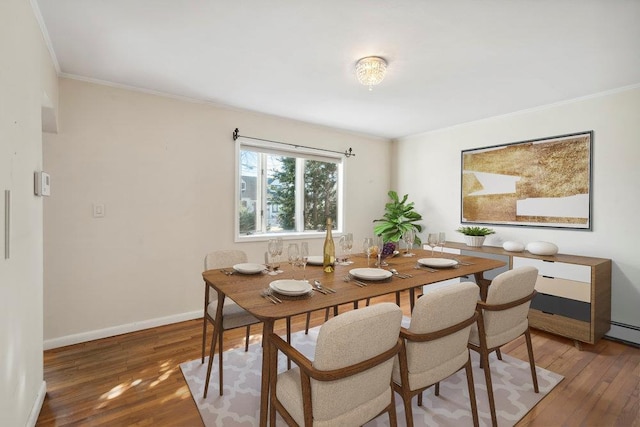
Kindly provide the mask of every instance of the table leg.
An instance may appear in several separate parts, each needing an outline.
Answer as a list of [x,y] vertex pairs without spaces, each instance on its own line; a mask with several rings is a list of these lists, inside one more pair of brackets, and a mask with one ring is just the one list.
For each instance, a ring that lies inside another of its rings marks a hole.
[[271,349],[270,336],[274,329],[274,320],[265,320],[263,323],[263,333],[262,337],[263,345],[261,391],[260,420],[260,427],[266,427],[268,418],[269,406],[270,378],[270,367],[272,363],[277,363],[277,360],[271,360]]
[[204,392],[203,398],[207,397],[208,388],[210,380],[210,376],[212,368],[213,359],[215,355],[216,342],[217,342],[222,326],[223,307],[224,305],[225,294],[217,290],[218,296],[215,323],[214,328],[210,350]]
[[486,301],[486,297],[487,299],[489,285],[491,284],[491,280],[485,279],[483,276],[484,272],[480,272],[478,273],[474,273],[475,280],[480,289],[480,296],[482,301]]

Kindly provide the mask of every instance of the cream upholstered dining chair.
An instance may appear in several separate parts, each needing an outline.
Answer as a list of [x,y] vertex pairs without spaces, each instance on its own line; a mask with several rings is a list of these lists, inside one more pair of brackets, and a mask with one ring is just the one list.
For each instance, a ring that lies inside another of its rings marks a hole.
[[322,325],[319,332],[313,361],[308,359],[275,334],[271,335],[272,348],[271,359],[275,361],[280,350],[298,366],[277,375],[277,363],[271,363],[270,382],[270,424],[274,425],[277,410],[289,425],[320,426],[359,426],[387,411],[391,425],[397,425],[394,394],[391,384],[393,361],[400,348],[399,331],[403,312],[397,305],[390,303],[381,303],[357,310],[349,311],[332,318]]
[[402,328],[400,334],[403,346],[395,362],[393,374],[394,388],[401,396],[404,403],[407,427],[413,426],[413,419],[411,399],[418,394],[418,405],[422,407],[422,391],[435,384],[435,395],[439,397],[439,382],[458,372],[463,367],[466,371],[467,385],[474,426],[479,426],[472,370],[468,346],[471,327],[476,321],[478,315],[476,311],[478,288],[474,282],[463,282],[449,285],[427,293],[417,300],[411,316],[411,322],[409,328]]
[[[225,298],[223,309],[222,329],[218,334],[219,368],[219,392],[222,397],[223,393],[223,331],[242,327],[246,327],[245,347],[245,351],[248,351],[250,330],[250,326],[260,322],[259,320],[237,305],[234,301],[229,298]],[[237,250],[221,250],[208,253],[205,258],[204,263],[205,270],[231,267],[236,264],[247,262],[247,256],[243,251]],[[217,292],[210,290],[208,302],[205,293],[203,327],[202,350],[202,364],[204,361],[208,322],[215,326],[215,320],[217,308]],[[211,353],[210,357],[215,356]]]
[[485,302],[478,302],[479,317],[476,325],[472,328],[469,343],[469,348],[480,353],[480,363],[484,370],[493,426],[497,425],[495,402],[488,355],[495,350],[500,358],[499,348],[524,334],[527,347],[533,385],[535,393],[539,392],[531,340],[528,319],[529,304],[536,293],[534,288],[538,274],[537,268],[527,266],[514,269],[500,274],[492,280]]

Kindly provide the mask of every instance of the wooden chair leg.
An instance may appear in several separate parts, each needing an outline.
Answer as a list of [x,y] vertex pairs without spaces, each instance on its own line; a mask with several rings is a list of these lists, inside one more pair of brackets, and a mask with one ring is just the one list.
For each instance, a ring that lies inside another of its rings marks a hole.
[[526,341],[530,366],[534,388],[535,393],[539,393],[539,390],[535,365],[532,346],[531,338],[530,334],[530,330],[528,328],[525,332],[525,339]]
[[465,369],[467,378],[468,388],[474,427],[479,427],[479,422],[477,404],[475,393],[475,389],[472,370],[471,360],[470,357],[465,365]]
[[439,394],[440,389],[439,387],[440,383],[438,381],[435,385],[435,396],[439,396],[440,392]]
[[397,416],[395,404],[395,394],[392,386],[391,391],[391,400],[389,408],[389,418],[390,426],[393,427],[397,427]]
[[250,335],[250,325],[247,325],[246,329],[245,344],[245,352],[248,352],[249,343]]
[[423,404],[423,392],[421,391],[418,395],[418,406],[422,406]]
[[403,391],[402,393],[400,393],[403,399],[405,414],[406,423],[407,427],[413,427],[413,423],[412,404],[411,405],[412,396],[407,391],[406,396],[404,392]]
[[[224,329],[223,331],[222,327],[218,334],[218,338],[219,338],[218,342],[219,358],[219,395],[222,396],[223,394],[223,335]],[[213,355],[210,356],[213,357]]]
[[[289,316],[290,317],[286,317],[286,339],[287,343],[291,344],[291,317]],[[290,371],[291,367],[291,359],[287,357],[287,367]]]
[[396,305],[400,306],[401,305],[400,302],[400,292],[397,292],[395,293]]
[[482,348],[480,353],[481,357],[481,361],[484,367],[484,372],[486,384],[491,416],[492,422],[492,427],[497,427],[497,419],[496,412],[495,403],[492,384],[488,353],[488,350]]
[[202,346],[202,351],[201,362],[203,365],[205,354],[206,340],[207,326],[208,320],[205,314],[203,321],[203,327]]
[[495,350],[496,352],[496,353],[498,360],[502,360],[501,352],[499,348]]

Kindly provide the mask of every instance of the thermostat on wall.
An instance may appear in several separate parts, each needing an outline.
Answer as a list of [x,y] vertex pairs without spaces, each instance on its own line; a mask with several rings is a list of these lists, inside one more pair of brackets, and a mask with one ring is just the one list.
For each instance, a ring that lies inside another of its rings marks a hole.
[[51,183],[49,174],[42,172],[34,172],[34,190],[36,195],[41,196],[50,196],[50,187]]

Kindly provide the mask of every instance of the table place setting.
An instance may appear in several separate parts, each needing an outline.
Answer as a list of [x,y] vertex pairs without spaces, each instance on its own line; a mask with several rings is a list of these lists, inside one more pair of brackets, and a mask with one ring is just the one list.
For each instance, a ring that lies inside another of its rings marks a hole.
[[389,278],[393,275],[390,271],[380,268],[356,268],[349,270],[349,274],[353,276],[358,279],[365,280],[376,281],[385,280]]
[[232,267],[235,272],[242,274],[256,274],[265,272],[267,270],[266,266],[262,264],[252,263],[239,263],[241,264],[236,264]]
[[456,267],[459,263],[458,261],[453,259],[447,258],[422,258],[417,261],[420,265],[427,267],[434,268],[445,268]]
[[319,255],[314,255],[312,256],[308,256],[307,260],[307,264],[309,265],[318,266],[322,266],[323,264],[323,256]]

